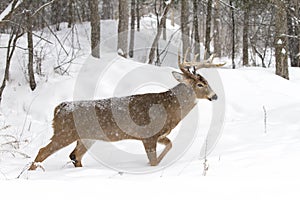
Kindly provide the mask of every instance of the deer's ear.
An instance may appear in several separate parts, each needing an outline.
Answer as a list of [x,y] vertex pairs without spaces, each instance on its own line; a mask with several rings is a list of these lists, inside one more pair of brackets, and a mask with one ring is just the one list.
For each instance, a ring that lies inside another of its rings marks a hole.
[[180,82],[182,83],[186,81],[185,80],[184,74],[174,71],[172,73],[175,79]]

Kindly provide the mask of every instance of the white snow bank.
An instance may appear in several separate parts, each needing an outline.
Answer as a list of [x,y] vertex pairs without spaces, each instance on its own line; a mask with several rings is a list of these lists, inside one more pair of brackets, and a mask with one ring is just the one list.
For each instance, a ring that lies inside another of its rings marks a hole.
[[[49,47],[46,62],[45,77],[39,77],[38,89],[31,93],[18,61],[23,57],[19,53],[14,61],[11,75],[12,79],[5,90],[4,97],[1,107],[0,123],[2,127],[9,125],[6,129],[0,130],[0,134],[10,134],[22,141],[18,150],[32,156],[28,160],[19,155],[0,154],[0,179],[9,181],[0,181],[0,186],[3,197],[12,198],[51,199],[59,197],[64,198],[128,198],[135,199],[139,198],[152,199],[154,194],[160,197],[197,199],[201,198],[218,199],[291,199],[298,196],[300,157],[300,139],[299,135],[300,97],[298,93],[300,85],[300,69],[290,68],[290,82],[274,75],[273,69],[269,70],[260,68],[218,69],[222,81],[226,98],[226,117],[221,139],[207,161],[209,166],[206,177],[202,177],[203,169],[203,160],[199,160],[200,150],[203,144],[203,138],[208,130],[212,115],[210,102],[204,100],[199,102],[198,109],[200,114],[199,133],[191,146],[182,158],[169,167],[155,173],[135,175],[117,172],[102,165],[89,154],[83,160],[84,168],[74,169],[68,158],[69,153],[74,149],[73,144],[48,158],[43,164],[46,171],[39,170],[31,172],[24,171],[19,180],[14,180],[34,158],[40,148],[49,142],[52,132],[51,123],[54,107],[61,102],[75,99],[86,99],[103,98],[148,92],[158,92],[174,86],[176,82],[172,77],[170,67],[154,67],[118,57],[108,52],[115,51],[115,44],[108,38],[116,32],[116,21],[108,21],[101,24],[107,29],[102,28],[104,37],[110,45],[106,45],[102,52],[106,52],[100,60],[94,59],[91,66],[81,67],[87,57],[85,52],[89,52],[89,41],[85,38],[89,30],[86,23],[78,29],[80,38],[87,42],[81,46],[83,56],[72,63],[69,75],[59,76],[51,71],[56,62],[55,55],[58,47]],[[134,141],[123,141],[117,144],[123,150],[144,154],[143,160],[135,160],[124,164],[128,167],[132,167],[132,163],[149,167],[143,147]],[[146,59],[147,52],[143,48],[152,38],[137,37],[141,50],[136,60]],[[168,58],[165,65],[176,66],[177,49],[172,49],[176,53]],[[155,80],[155,84],[139,85],[140,81],[146,79]],[[147,19],[144,26],[149,27],[149,32],[156,33],[151,27],[154,23]],[[69,32],[65,30],[57,33],[63,39]],[[121,80],[132,78],[132,82],[123,85]],[[207,76],[211,73],[209,69],[200,71]],[[102,74],[101,67],[105,67],[110,63],[106,71]],[[170,135],[172,140],[176,135],[175,131]],[[102,154],[112,155],[103,150]],[[178,150],[175,145],[171,151]],[[1,148],[12,148],[10,145]],[[0,50],[2,56],[6,52]],[[163,161],[169,159],[168,154]],[[135,76],[126,76],[131,73]]]

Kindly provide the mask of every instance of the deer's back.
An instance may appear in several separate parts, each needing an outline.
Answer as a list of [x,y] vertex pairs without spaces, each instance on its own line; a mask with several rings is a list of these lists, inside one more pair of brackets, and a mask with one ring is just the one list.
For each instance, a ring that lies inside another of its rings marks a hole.
[[169,91],[162,93],[153,93],[129,96],[127,97],[105,99],[89,101],[84,101],[64,102],[57,106],[54,113],[53,126],[55,134],[75,134],[82,139],[96,139],[110,141],[116,141],[124,139],[141,139],[149,136],[146,134],[156,134],[158,136],[170,131],[178,124],[181,118],[181,112],[179,104],[175,96]]

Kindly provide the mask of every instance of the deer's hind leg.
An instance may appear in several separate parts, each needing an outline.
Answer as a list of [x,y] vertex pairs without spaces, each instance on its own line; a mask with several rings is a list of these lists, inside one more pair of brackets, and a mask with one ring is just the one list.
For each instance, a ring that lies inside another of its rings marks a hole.
[[161,154],[159,155],[158,160],[158,164],[170,150],[172,147],[172,143],[167,137],[163,137],[158,139],[158,143],[165,145],[165,147]]
[[75,141],[76,141],[76,139],[65,137],[55,137],[55,134],[53,138],[52,138],[50,143],[46,146],[40,149],[34,161],[30,167],[29,170],[34,170],[38,167],[37,166],[36,164],[42,162],[51,155],[53,154],[59,150],[69,145]]
[[[143,140],[143,142],[149,161],[151,166],[155,166],[159,164],[164,157],[169,151],[172,147],[172,144],[170,140],[166,137],[163,137],[159,138],[150,138]],[[156,149],[157,145],[157,142],[161,144],[165,145],[165,147],[161,154],[157,157],[157,153]]]
[[69,157],[72,161],[75,167],[82,167],[82,158],[84,155],[88,150],[95,142],[96,141],[88,140],[77,140],[77,143],[75,148],[69,156]]
[[157,138],[149,138],[142,140],[145,150],[151,166],[155,166],[159,163],[158,162],[156,150],[157,142]]

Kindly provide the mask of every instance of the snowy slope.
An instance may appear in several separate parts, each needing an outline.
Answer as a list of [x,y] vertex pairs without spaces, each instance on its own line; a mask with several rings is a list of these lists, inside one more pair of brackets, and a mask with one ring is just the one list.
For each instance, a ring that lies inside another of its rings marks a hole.
[[[47,57],[45,65],[50,68],[45,72],[47,77],[38,77],[39,85],[35,92],[31,92],[19,67],[12,68],[12,80],[6,88],[1,108],[0,123],[0,134],[14,136],[19,142],[19,149],[17,144],[0,146],[0,150],[13,150],[27,154],[31,158],[25,158],[17,153],[13,156],[9,153],[1,151],[0,158],[0,180],[1,196],[16,199],[22,198],[39,199],[87,198],[91,199],[110,198],[152,199],[156,198],[197,199],[201,198],[218,199],[299,199],[300,161],[299,155],[300,149],[300,96],[297,92],[300,87],[300,69],[290,69],[292,80],[288,81],[274,75],[274,69],[251,68],[227,69],[217,69],[224,91],[225,117],[221,136],[211,154],[207,158],[209,167],[206,176],[203,176],[203,161],[200,152],[214,116],[212,103],[204,100],[199,101],[197,108],[199,115],[197,134],[182,156],[171,165],[161,170],[160,166],[149,168],[142,144],[134,141],[122,141],[114,144],[123,150],[140,154],[137,161],[130,157],[122,163],[124,171],[114,170],[103,165],[90,153],[82,160],[85,167],[75,170],[67,157],[74,147],[73,144],[51,156],[42,164],[46,171],[40,170],[29,172],[25,170],[36,155],[40,147],[46,145],[52,135],[51,121],[54,107],[61,102],[76,99],[94,99],[148,92],[159,92],[177,85],[171,74],[175,67],[177,49],[169,50],[174,53],[166,63],[167,67],[157,67],[118,57],[115,53],[111,53],[115,44],[106,42],[102,49],[103,54],[100,60],[89,58],[87,54],[89,45],[87,40],[78,51],[81,56],[70,67],[70,75],[60,76],[52,71],[56,54]],[[111,29],[104,29],[103,38],[112,41],[111,35],[115,33],[116,21],[103,22],[107,28],[112,23]],[[213,83],[213,74],[217,71],[208,69],[199,71],[206,76],[218,92],[220,88]],[[173,148],[161,163],[162,167],[171,160],[173,155],[181,147],[174,144]],[[147,170],[157,168],[156,172],[135,174],[125,172],[135,168]],[[78,28],[80,40],[86,40],[87,25]],[[141,61],[146,52],[141,39],[139,43],[141,50],[136,59]],[[151,20],[145,20],[143,25],[153,32]],[[178,128],[169,135],[173,141],[177,138]],[[11,138],[1,137],[1,144],[11,141]],[[118,155],[112,154],[111,158],[118,162]],[[61,31],[58,37],[64,37],[67,32]],[[47,51],[54,52],[50,45]],[[20,66],[15,59],[14,66]],[[194,124],[191,119],[185,123]],[[21,51],[16,57],[21,57]],[[103,150],[103,154],[110,152]],[[170,33],[176,29],[170,29]],[[1,55],[5,55],[2,49]]]

